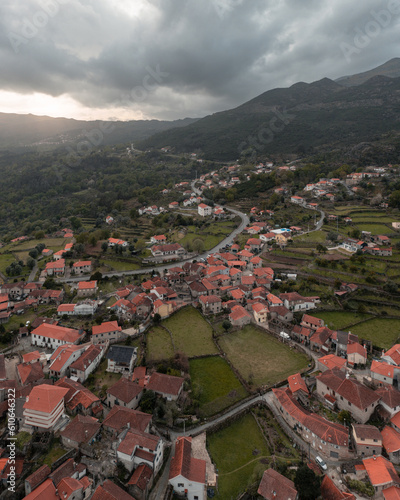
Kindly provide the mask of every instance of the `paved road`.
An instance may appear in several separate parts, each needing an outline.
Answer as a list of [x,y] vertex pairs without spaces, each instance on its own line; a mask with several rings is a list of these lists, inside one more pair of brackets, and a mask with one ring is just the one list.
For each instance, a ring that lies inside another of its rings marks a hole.
[[[232,208],[225,207],[226,210],[240,217],[241,221],[240,225],[227,237],[212,249],[202,254],[196,256],[195,259],[207,258],[209,254],[218,252],[225,246],[233,241],[237,235],[241,233],[245,227],[249,224],[249,218],[246,214]],[[102,275],[110,277],[114,276],[137,275],[150,272],[154,269],[160,272],[164,272],[168,269],[182,265],[189,260],[194,260],[193,258],[180,261],[175,261],[169,264],[143,268],[131,271],[126,271],[105,273]],[[69,277],[59,278],[59,282],[74,282],[90,280],[90,276],[71,276]]]

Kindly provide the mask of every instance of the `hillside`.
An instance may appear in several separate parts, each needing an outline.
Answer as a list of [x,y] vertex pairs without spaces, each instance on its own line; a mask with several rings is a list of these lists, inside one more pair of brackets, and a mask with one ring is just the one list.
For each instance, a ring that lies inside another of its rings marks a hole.
[[0,148],[41,146],[52,147],[71,144],[86,139],[85,132],[89,133],[95,129],[108,132],[103,133],[102,145],[124,143],[142,140],[156,133],[170,128],[184,126],[192,123],[196,120],[188,118],[174,121],[143,120],[131,121],[87,121],[62,118],[54,118],[46,116],[27,115],[0,113]]
[[400,58],[394,58],[377,67],[362,73],[351,75],[344,76],[337,79],[335,81],[340,84],[346,86],[354,86],[359,85],[364,83],[371,78],[378,76],[385,76],[391,78],[396,78],[400,77]]
[[298,83],[288,88],[274,89],[264,93],[234,109],[210,115],[184,128],[167,130],[139,143],[140,148],[171,146],[177,151],[188,152],[193,151],[201,154],[206,158],[220,160],[234,160],[243,156],[255,158],[257,154],[271,154],[279,152],[299,154],[311,153],[326,148],[349,146],[360,142],[374,140],[386,132],[399,130],[400,90],[400,78],[391,78],[383,76],[377,76],[358,86],[346,87],[326,78],[310,84]]

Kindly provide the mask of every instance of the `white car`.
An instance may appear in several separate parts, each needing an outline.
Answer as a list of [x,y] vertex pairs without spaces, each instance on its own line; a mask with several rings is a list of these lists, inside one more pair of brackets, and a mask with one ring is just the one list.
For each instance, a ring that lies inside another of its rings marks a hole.
[[315,462],[318,464],[322,470],[326,471],[328,467],[324,460],[321,457],[317,456],[316,455]]

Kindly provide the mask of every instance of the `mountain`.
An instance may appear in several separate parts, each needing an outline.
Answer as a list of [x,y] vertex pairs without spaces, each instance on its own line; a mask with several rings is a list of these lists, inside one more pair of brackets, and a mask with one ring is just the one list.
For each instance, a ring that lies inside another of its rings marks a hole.
[[400,78],[391,78],[384,76],[376,76],[359,85],[347,87],[326,78],[310,84],[300,82],[288,88],[279,88],[268,91],[234,109],[209,115],[188,126],[160,133],[138,144],[141,149],[153,147],[158,148],[168,145],[181,152],[196,152],[205,158],[223,161],[234,160],[243,156],[255,158],[257,154],[292,153],[298,155],[315,152],[325,148],[337,148],[379,138],[383,134],[400,128]]
[[54,147],[63,146],[92,138],[93,143],[100,139],[102,145],[124,143],[142,140],[154,134],[171,128],[185,126],[197,120],[189,118],[172,121],[145,120],[129,121],[87,121],[63,118],[55,118],[44,116],[0,113],[0,148],[41,146],[46,147]]
[[379,66],[368,71],[357,74],[346,76],[341,77],[335,80],[338,83],[345,86],[354,86],[359,85],[364,83],[371,78],[377,76],[385,76],[391,78],[396,78],[400,77],[400,58],[394,58]]

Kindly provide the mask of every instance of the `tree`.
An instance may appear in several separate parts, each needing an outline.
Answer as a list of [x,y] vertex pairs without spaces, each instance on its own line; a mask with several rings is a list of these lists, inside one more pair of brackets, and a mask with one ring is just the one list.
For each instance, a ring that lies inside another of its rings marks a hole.
[[32,259],[36,259],[38,256],[38,250],[35,248],[29,251],[29,255]]
[[36,262],[34,258],[30,257],[27,259],[27,263],[26,263],[29,269],[33,269],[35,265]]
[[320,495],[320,480],[316,474],[305,464],[303,464],[297,469],[295,477],[294,482],[296,488],[299,493],[299,500],[313,500],[317,499]]
[[102,251],[105,253],[107,251],[108,247],[108,243],[105,241],[104,241],[101,246]]
[[232,327],[232,325],[229,320],[224,320],[222,324],[222,326],[226,332]]
[[103,277],[101,272],[99,271],[97,271],[91,275],[90,280],[93,281],[100,281],[102,278]]
[[340,423],[344,424],[349,426],[352,421],[352,417],[351,413],[347,410],[341,410],[338,415],[338,419]]
[[161,320],[161,317],[159,313],[155,313],[153,319],[154,324],[159,324]]
[[150,390],[146,390],[143,395],[140,402],[140,407],[142,412],[152,414],[156,405],[157,398],[156,394],[152,391]]

